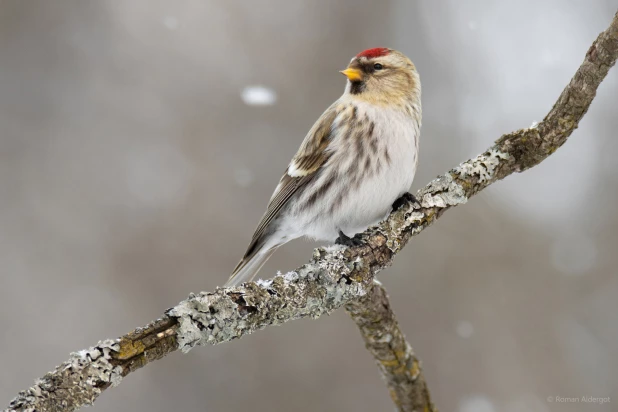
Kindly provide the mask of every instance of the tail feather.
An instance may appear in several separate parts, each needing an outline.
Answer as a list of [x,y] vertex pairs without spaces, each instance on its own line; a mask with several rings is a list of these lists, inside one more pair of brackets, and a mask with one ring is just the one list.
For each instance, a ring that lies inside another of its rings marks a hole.
[[279,246],[275,246],[266,250],[259,250],[249,256],[245,256],[237,265],[229,279],[225,285],[225,287],[229,287],[236,286],[244,282],[249,281],[254,277]]

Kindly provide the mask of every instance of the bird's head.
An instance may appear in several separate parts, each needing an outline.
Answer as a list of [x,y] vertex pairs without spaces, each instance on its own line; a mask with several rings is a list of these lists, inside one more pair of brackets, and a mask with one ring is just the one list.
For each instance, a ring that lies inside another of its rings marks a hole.
[[397,105],[416,104],[420,103],[420,93],[421,89],[419,75],[413,63],[403,53],[387,48],[372,48],[364,51],[355,56],[345,70],[341,71],[349,80],[345,91],[357,98],[379,105]]

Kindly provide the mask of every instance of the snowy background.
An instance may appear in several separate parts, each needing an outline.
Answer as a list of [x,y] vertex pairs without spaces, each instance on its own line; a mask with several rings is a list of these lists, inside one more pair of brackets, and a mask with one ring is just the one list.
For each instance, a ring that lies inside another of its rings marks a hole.
[[[475,1],[229,1],[0,0],[0,406],[77,350],[147,323],[190,293],[221,286],[240,257],[284,168],[314,120],[345,88],[340,73],[353,55],[369,47],[386,46],[402,50],[417,64],[423,84],[423,121],[420,168],[413,190],[490,145],[499,135],[541,121],[577,68],[596,35],[607,27],[618,6],[617,0]],[[590,110],[568,143],[541,166],[491,187],[414,240],[380,277],[387,287],[404,331],[421,359],[434,399],[441,410],[462,412],[611,411],[618,402],[618,176],[618,72],[615,68],[604,82]],[[352,321],[341,311],[323,319],[299,321],[217,347],[199,348],[186,355],[174,354],[134,374],[97,401],[94,411],[274,411],[392,411],[392,403]],[[262,276],[292,269],[309,260],[313,244],[299,240],[282,248],[263,269]],[[547,397],[595,396],[612,398],[609,405],[550,403]]]

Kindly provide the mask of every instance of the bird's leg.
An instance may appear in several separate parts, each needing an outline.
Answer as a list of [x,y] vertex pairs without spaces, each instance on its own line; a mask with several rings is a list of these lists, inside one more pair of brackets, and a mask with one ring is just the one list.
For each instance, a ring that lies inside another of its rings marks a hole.
[[402,195],[402,196],[395,200],[395,201],[392,206],[392,210],[395,211],[399,209],[401,207],[408,202],[410,202],[414,205],[415,204],[420,204],[413,194],[407,192]]
[[340,230],[339,231],[339,236],[335,241],[336,244],[342,245],[350,247],[359,246],[363,244],[364,242],[362,241],[361,234],[357,234],[353,237],[351,238],[346,235]]

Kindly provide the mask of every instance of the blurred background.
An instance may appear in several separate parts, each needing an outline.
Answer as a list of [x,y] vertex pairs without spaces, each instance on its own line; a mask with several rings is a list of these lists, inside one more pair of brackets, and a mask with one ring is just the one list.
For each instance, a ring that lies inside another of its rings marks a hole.
[[[411,57],[422,76],[424,113],[420,168],[413,189],[487,148],[500,135],[542,120],[574,73],[596,35],[607,27],[618,6],[616,0],[574,1],[385,1],[353,0],[324,2],[278,1],[90,1],[0,0],[0,406],[68,357],[69,353],[143,325],[191,293],[222,285],[241,256],[281,173],[313,122],[343,91],[345,80],[339,73],[356,53],[377,45],[397,48]],[[422,362],[435,402],[444,412],[611,411],[618,402],[618,174],[616,170],[618,69],[611,70],[584,120],[565,146],[540,166],[496,184],[413,240],[380,277],[388,289],[401,326]],[[327,318],[292,322],[224,345],[196,349],[187,355],[176,353],[132,375],[97,401],[93,410],[316,411],[392,411],[390,398],[353,322],[341,310]],[[309,260],[315,244],[297,240],[278,251],[260,273],[264,277],[295,268]],[[560,404],[546,400],[553,397],[611,396],[611,404]]]

